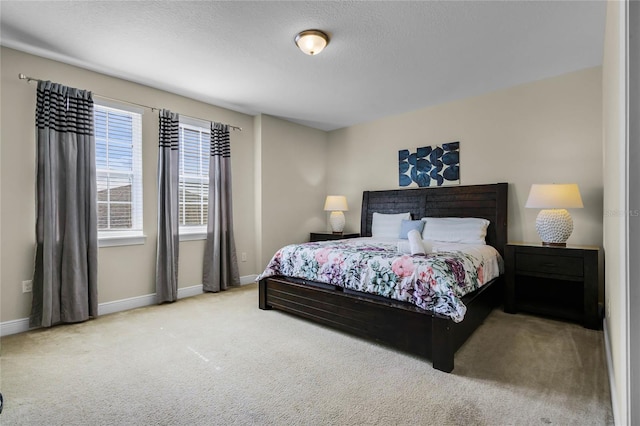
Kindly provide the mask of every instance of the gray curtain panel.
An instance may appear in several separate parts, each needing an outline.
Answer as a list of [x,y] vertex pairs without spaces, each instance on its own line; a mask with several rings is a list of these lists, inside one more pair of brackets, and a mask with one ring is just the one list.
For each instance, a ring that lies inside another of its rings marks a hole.
[[203,265],[203,290],[209,292],[217,292],[240,283],[233,229],[231,170],[229,126],[218,123],[211,123],[211,154],[209,166],[209,188],[207,234]]
[[95,141],[93,123],[93,102],[91,92],[68,87],[47,81],[40,81],[37,88],[36,127],[37,134],[36,233],[36,256],[33,281],[32,308],[30,318],[30,327],[47,327],[60,323],[71,323],[83,321],[98,315],[97,292],[97,223],[95,163]]
[[158,303],[177,301],[179,242],[179,201],[178,196],[179,174],[179,114],[164,109],[159,112],[159,143],[158,166],[158,230],[156,272],[156,291]]

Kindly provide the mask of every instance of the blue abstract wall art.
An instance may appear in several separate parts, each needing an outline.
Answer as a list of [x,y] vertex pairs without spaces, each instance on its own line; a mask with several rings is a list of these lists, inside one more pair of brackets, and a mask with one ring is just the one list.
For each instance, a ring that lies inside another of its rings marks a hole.
[[412,153],[407,149],[399,151],[399,187],[405,187],[414,186],[423,187],[456,185],[460,183],[460,141],[418,148]]

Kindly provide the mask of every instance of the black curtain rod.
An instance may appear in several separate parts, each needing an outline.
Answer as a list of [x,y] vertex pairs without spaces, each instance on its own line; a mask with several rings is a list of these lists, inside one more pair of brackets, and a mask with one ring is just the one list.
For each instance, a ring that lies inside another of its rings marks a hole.
[[[93,94],[99,97],[108,100],[125,103],[132,105],[138,106],[144,108],[150,109],[153,111],[159,111],[161,108],[146,105],[128,101],[124,101],[122,100],[109,97],[96,93]],[[30,77],[19,72],[18,77],[21,80],[27,80],[27,83],[34,81],[39,82],[44,80],[36,78]],[[198,120],[210,122],[212,121],[210,120],[184,115],[186,117]],[[229,125],[232,130],[242,131],[242,128],[237,126]]]

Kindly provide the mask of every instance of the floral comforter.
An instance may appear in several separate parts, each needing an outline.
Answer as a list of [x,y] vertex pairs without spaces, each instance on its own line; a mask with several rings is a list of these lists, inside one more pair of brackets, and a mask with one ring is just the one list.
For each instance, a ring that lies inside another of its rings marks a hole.
[[373,294],[411,303],[419,307],[449,317],[456,322],[462,321],[467,309],[460,298],[482,286],[500,273],[502,258],[492,246],[434,245],[433,253],[413,256],[397,252],[397,241],[381,241],[368,238],[355,239],[317,242],[285,246],[277,252],[258,279],[274,276],[288,276],[330,284],[362,292]]

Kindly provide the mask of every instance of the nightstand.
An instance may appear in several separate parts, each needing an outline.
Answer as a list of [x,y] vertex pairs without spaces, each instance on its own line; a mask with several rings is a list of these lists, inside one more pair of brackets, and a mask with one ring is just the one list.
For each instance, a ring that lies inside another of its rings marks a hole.
[[334,234],[330,232],[311,232],[310,235],[310,242],[324,241],[329,240],[337,240],[342,239],[357,238],[361,235],[358,233],[354,233]]
[[504,311],[510,313],[521,311],[578,322],[587,328],[600,329],[602,325],[602,309],[604,298],[604,276],[603,253],[599,247],[583,246],[550,247],[539,244],[509,243],[505,247],[505,271],[506,279]]

